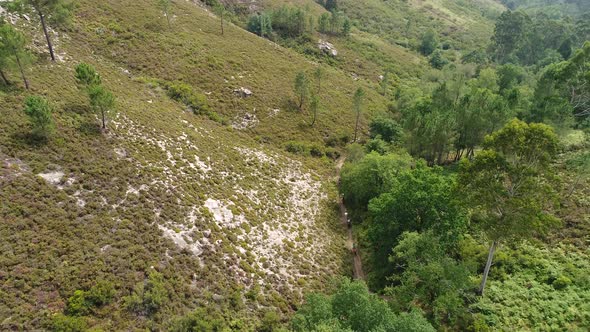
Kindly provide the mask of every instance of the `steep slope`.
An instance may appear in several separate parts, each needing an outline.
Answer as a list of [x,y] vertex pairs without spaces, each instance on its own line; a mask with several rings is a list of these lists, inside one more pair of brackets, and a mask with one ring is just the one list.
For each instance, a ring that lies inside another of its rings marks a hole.
[[[49,64],[36,17],[10,16],[15,25],[32,40],[29,47],[38,58],[27,72],[33,88],[30,92],[19,86],[0,88],[0,221],[0,330],[51,329],[64,313],[73,320],[78,314],[88,327],[106,330],[156,329],[167,330],[177,326],[177,318],[205,308],[190,317],[211,321],[221,318],[235,330],[252,331],[275,312],[285,321],[307,292],[327,288],[332,277],[352,272],[346,249],[346,235],[340,226],[333,171],[334,161],[351,139],[354,128],[353,94],[360,86],[366,93],[361,115],[361,140],[365,139],[368,119],[391,108],[391,95],[380,95],[379,78],[387,69],[394,73],[392,86],[409,83],[416,85],[431,69],[426,58],[415,51],[423,33],[435,28],[447,58],[454,60],[469,51],[487,46],[493,27],[493,19],[505,8],[494,0],[341,1],[341,10],[355,22],[350,37],[313,33],[310,45],[317,49],[316,38],[331,41],[339,51],[337,58],[324,58],[280,46],[227,22],[222,36],[219,18],[199,1],[173,1],[170,28],[154,0],[79,0],[71,26],[65,31],[51,31],[60,61]],[[118,115],[109,122],[109,130],[102,133],[84,95],[74,80],[74,67],[82,61],[94,65],[117,98]],[[32,93],[46,96],[55,107],[56,134],[48,143],[32,140],[22,106],[24,98]],[[320,91],[321,109],[316,125],[312,127],[309,109],[297,110],[292,83],[297,73],[304,70],[311,79],[318,66],[324,70]],[[95,306],[83,313],[73,310],[79,289],[86,291],[104,282],[114,285],[114,297],[107,304]],[[303,7],[316,18],[327,11],[313,0],[262,0],[251,3],[250,13],[287,4]],[[144,297],[154,281],[149,276],[157,270],[163,277],[156,310],[136,310],[129,304],[134,296]],[[181,82],[211,110],[196,116],[187,104],[172,100],[169,88]],[[18,82],[17,70],[9,72],[11,81]]]
[[[281,148],[287,140],[300,140],[319,145],[333,133],[352,131],[351,94],[357,86],[367,87],[367,110],[384,108],[385,99],[369,89],[371,82],[355,81],[345,73],[328,67],[322,97],[326,109],[315,128],[305,124],[310,115],[289,109],[292,79],[300,68],[311,71],[315,65],[297,54],[230,25],[224,37],[219,36],[217,19],[193,3],[176,3],[172,30],[167,30],[158,10],[148,1],[112,1],[80,1],[71,31],[53,34],[62,62],[46,63],[46,54],[39,54],[39,60],[27,73],[34,89],[30,92],[14,88],[2,92],[0,129],[1,187],[0,233],[2,238],[0,323],[3,329],[49,328],[55,314],[66,312],[75,290],[87,290],[101,281],[113,283],[116,293],[111,303],[88,312],[87,325],[109,330],[168,326],[174,318],[204,305],[223,315],[237,327],[250,331],[265,311],[278,309],[287,314],[306,291],[324,287],[329,277],[345,272],[345,237],[338,222],[334,185],[329,181],[331,160],[287,155]],[[110,121],[107,133],[100,132],[83,93],[77,89],[72,68],[79,62],[91,63],[100,71],[106,86],[116,94],[118,115]],[[254,114],[260,123],[241,131],[186,111],[186,106],[171,100],[158,82],[181,80],[206,95],[212,109],[239,125],[246,112]],[[45,95],[55,107],[56,135],[46,144],[35,143],[29,136],[21,101],[30,93]],[[146,284],[149,271],[159,271],[164,277],[165,297],[156,313],[126,311],[124,298],[140,285]],[[42,38],[35,23],[21,18],[16,22],[20,29],[31,34],[37,52],[44,52]],[[233,92],[243,86],[254,92],[251,98],[242,98]],[[17,82],[16,71],[9,76]]]
[[404,1],[400,0],[380,1],[370,0],[356,1],[342,0],[340,7],[347,15],[358,22],[357,27],[362,30],[377,35],[391,43],[404,45],[415,43],[427,30],[432,29],[438,33],[442,41],[449,44],[450,48],[458,50],[469,50],[484,46],[488,43],[493,27],[493,21],[505,8],[494,0],[467,1],[433,0],[418,0]]
[[[128,69],[135,75],[158,78],[170,81],[180,80],[193,86],[197,91],[208,95],[207,99],[212,107],[231,121],[238,120],[247,113],[254,114],[260,122],[252,131],[263,139],[281,143],[294,139],[319,141],[333,133],[334,128],[352,131],[354,115],[352,111],[352,95],[358,85],[367,89],[367,110],[385,109],[385,99],[369,89],[377,83],[377,76],[371,81],[354,81],[347,73],[323,66],[325,74],[322,84],[322,104],[326,110],[319,118],[317,127],[312,128],[304,124],[310,120],[310,115],[305,112],[293,112],[295,108],[291,101],[293,81],[298,71],[307,71],[310,77],[317,64],[291,51],[230,24],[221,36],[219,19],[212,14],[191,3],[179,2],[173,7],[172,29],[167,29],[160,10],[155,6],[146,6],[143,2],[125,1],[103,1],[97,9],[88,1],[81,1],[79,12],[81,30],[79,38],[73,38],[73,42],[93,45],[93,51]],[[251,98],[236,98],[234,90],[242,87],[254,92]]]

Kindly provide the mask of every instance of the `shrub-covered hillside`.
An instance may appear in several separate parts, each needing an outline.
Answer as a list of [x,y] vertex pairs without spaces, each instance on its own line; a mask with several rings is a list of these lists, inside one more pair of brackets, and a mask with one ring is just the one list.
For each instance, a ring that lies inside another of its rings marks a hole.
[[0,0],[0,299],[0,330],[97,331],[314,331],[581,330],[590,326],[588,264],[588,129],[590,34],[582,14],[570,17],[572,5],[584,12],[583,1],[549,6],[544,1],[444,0],[188,0]]
[[[221,37],[218,19],[194,3],[174,2],[170,28],[157,5],[149,1],[79,1],[69,24],[50,29],[58,61],[50,63],[38,21],[31,15],[6,14],[9,22],[26,37],[31,66],[23,65],[31,90],[24,89],[17,66],[2,70],[11,84],[2,88],[1,96],[2,224],[1,301],[0,310],[2,329],[32,329],[77,324],[109,330],[149,327],[166,330],[176,319],[206,304],[211,316],[227,317],[234,328],[252,330],[267,311],[280,316],[291,311],[306,290],[319,289],[331,277],[346,271],[343,238],[334,216],[335,195],[330,164],[343,140],[349,140],[353,130],[352,94],[357,87],[367,87],[366,104],[369,109],[383,108],[386,101],[363,81],[356,82],[342,72],[325,66],[322,100],[323,108],[314,127],[310,127],[311,114],[293,107],[292,82],[298,70],[313,71],[318,65],[295,53],[229,24]],[[107,130],[102,132],[84,89],[76,82],[74,68],[81,62],[90,63],[102,77],[102,84],[116,96],[116,113],[107,122]],[[45,141],[32,136],[23,104],[26,95],[45,96],[53,110],[54,134]],[[95,300],[96,287],[106,288],[106,299]],[[294,146],[303,156],[285,152],[284,145]],[[243,88],[253,91],[250,97],[234,91]]]

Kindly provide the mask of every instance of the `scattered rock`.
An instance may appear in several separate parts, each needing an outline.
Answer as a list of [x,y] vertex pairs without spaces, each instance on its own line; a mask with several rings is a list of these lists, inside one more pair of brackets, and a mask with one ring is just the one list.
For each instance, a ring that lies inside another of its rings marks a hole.
[[114,148],[114,151],[118,158],[118,159],[125,158],[127,157],[127,153],[125,149],[123,148]]
[[60,171],[52,171],[54,172],[41,173],[37,174],[50,184],[57,185],[59,184],[64,175],[64,172]]
[[256,115],[250,113],[246,113],[242,116],[237,116],[232,125],[233,129],[241,130],[255,127],[259,122],[259,121]]
[[131,77],[131,74],[129,70],[124,68],[120,68],[122,67],[119,68],[121,72],[129,77]]
[[318,42],[318,48],[326,54],[331,55],[329,56],[336,57],[338,54],[338,52],[334,46],[334,45],[326,41],[324,41],[320,39]]
[[269,113],[269,117],[273,117],[277,115],[280,111],[280,109],[276,108],[275,109],[271,109]]
[[237,95],[243,98],[245,98],[249,97],[253,94],[252,91],[246,88],[242,87],[238,88],[240,89],[235,89],[234,92]]

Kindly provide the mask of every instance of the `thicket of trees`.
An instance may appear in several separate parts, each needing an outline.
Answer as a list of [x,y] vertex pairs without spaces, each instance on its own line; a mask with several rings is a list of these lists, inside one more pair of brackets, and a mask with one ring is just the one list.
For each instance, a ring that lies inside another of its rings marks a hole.
[[584,17],[575,20],[557,19],[541,13],[530,15],[523,11],[505,11],[497,20],[491,46],[493,59],[501,63],[512,63],[524,65],[546,65],[556,61],[569,59],[574,48],[580,47],[585,41],[590,40],[590,30],[588,30],[588,24]]
[[[497,252],[502,245],[513,246],[531,238],[541,238],[561,226],[556,214],[560,198],[557,193],[560,178],[556,175],[556,159],[561,146],[556,132],[567,132],[573,129],[588,131],[590,123],[590,48],[588,23],[578,19],[571,20],[509,10],[499,17],[489,51],[482,53],[470,53],[463,58],[464,64],[447,64],[441,55],[436,34],[432,31],[425,33],[418,51],[429,58],[433,68],[442,69],[431,85],[398,87],[395,96],[395,111],[375,118],[370,123],[370,138],[361,149],[350,149],[355,154],[342,170],[340,189],[353,220],[358,224],[359,240],[365,247],[369,272],[367,281],[371,289],[390,296],[390,304],[396,313],[419,309],[436,329],[484,329],[494,322],[482,322],[481,305],[472,303],[483,303],[488,280],[501,277],[493,262],[506,259]],[[579,176],[585,176],[589,162],[584,152],[571,159],[571,166]],[[565,289],[571,280],[564,276],[547,279],[553,289]]]
[[351,282],[344,279],[332,295],[312,294],[308,296],[305,303],[298,311],[291,321],[292,330],[298,332],[319,331],[352,331],[356,332],[367,331],[430,332],[435,330],[430,323],[417,312],[397,314],[393,313],[387,303],[374,294],[370,293],[364,283],[359,281]]
[[[341,191],[354,219],[361,222],[361,239],[366,246],[370,265],[368,281],[372,289],[392,295],[392,303],[399,312],[419,308],[436,327],[446,326],[463,330],[475,322],[467,306],[475,300],[476,294],[483,294],[495,252],[500,241],[513,242],[546,232],[559,224],[551,212],[554,206],[553,159],[558,148],[557,137],[552,128],[544,124],[528,124],[514,118],[502,128],[486,136],[481,145],[484,149],[475,153],[472,158],[463,158],[458,171],[449,171],[437,166],[430,167],[423,161],[414,159],[395,146],[390,146],[385,153],[372,152],[355,162],[347,164],[342,171]],[[472,260],[460,259],[466,233],[490,242],[488,258],[484,265],[475,264]],[[479,270],[483,273],[478,288],[473,281]]]
[[284,39],[292,39],[302,37],[309,37],[315,31],[326,34],[330,34],[346,36],[350,33],[352,26],[352,22],[341,12],[336,9],[331,9],[328,13],[324,13],[317,18],[308,12],[298,7],[283,6],[274,10],[270,10],[255,14],[250,16],[247,23],[247,29],[252,32],[266,38],[275,39],[278,37]]

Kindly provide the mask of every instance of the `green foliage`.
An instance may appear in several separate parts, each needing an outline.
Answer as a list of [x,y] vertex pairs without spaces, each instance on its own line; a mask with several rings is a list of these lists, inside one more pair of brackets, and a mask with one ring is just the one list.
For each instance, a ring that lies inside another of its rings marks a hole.
[[76,290],[72,296],[68,300],[66,311],[69,316],[84,316],[89,314],[93,308],[105,305],[111,302],[115,295],[115,289],[111,282],[104,281],[99,281],[87,291],[80,290]]
[[182,103],[189,107],[193,113],[198,114],[208,114],[212,112],[207,102],[206,96],[202,94],[195,92],[192,87],[188,85],[183,83],[178,82],[174,83],[165,84],[165,87],[170,98],[177,101]]
[[[458,156],[460,159],[463,150],[467,150],[467,156],[471,157],[474,153],[475,148],[483,143],[484,137],[497,129],[508,120],[511,111],[505,98],[498,93],[498,78],[495,72],[490,69],[483,69],[479,78],[471,81],[469,90],[462,99],[456,113],[456,117],[457,129],[459,136],[454,143],[455,147],[459,151]],[[509,82],[503,82],[508,86]],[[489,74],[486,79],[486,72]]]
[[307,18],[307,14],[302,8],[283,6],[271,12],[273,31],[284,37],[297,37],[303,35],[307,30],[308,19]]
[[540,78],[535,91],[535,101],[534,108],[531,115],[532,120],[540,121],[549,120],[555,123],[560,124],[567,123],[567,120],[574,116],[579,119],[586,119],[590,117],[590,94],[586,88],[590,81],[590,42],[588,42],[567,61],[556,63],[547,67]]
[[[553,17],[544,13],[530,13],[526,11],[519,10],[517,11],[505,11],[497,20],[492,43],[493,54],[496,60],[501,63],[518,63],[526,65],[532,65],[539,64],[544,65],[570,57],[575,44],[582,45],[587,37],[582,30],[583,24],[574,22],[570,19],[565,19]],[[548,54],[554,54],[557,56],[548,61]]]
[[453,92],[447,84],[442,84],[433,93],[431,97],[418,99],[412,107],[402,110],[403,117],[402,124],[407,133],[406,145],[410,153],[413,155],[425,158],[431,164],[438,163],[442,163],[445,155],[452,143],[455,136],[456,121],[454,112],[455,104],[455,100],[452,95]]
[[87,323],[85,317],[76,317],[68,316],[61,314],[57,314],[52,317],[52,321],[51,326],[52,330],[58,332],[80,332],[87,331]]
[[25,99],[25,105],[24,112],[29,118],[32,127],[33,135],[39,138],[47,139],[52,134],[55,129],[55,127],[52,116],[53,109],[46,99],[40,96],[30,96]]
[[111,302],[114,298],[116,292],[113,283],[106,281],[102,280],[97,282],[94,286],[90,288],[86,295],[87,300],[94,306],[102,306],[107,304]]
[[399,125],[397,121],[391,118],[380,116],[372,119],[369,125],[370,133],[371,138],[381,137],[385,141],[390,143],[399,142],[403,134],[403,128]]
[[328,148],[323,147],[318,144],[306,142],[298,141],[289,141],[285,143],[285,150],[291,153],[301,155],[305,155],[318,158],[319,157],[323,157],[324,155],[333,159],[336,159],[339,155],[335,150]]
[[90,104],[93,109],[96,113],[100,114],[102,121],[102,128],[106,130],[106,124],[108,118],[112,117],[115,111],[115,98],[113,94],[109,91],[105,89],[102,85],[93,85],[88,88],[88,93],[90,100]]
[[402,172],[396,176],[396,181],[389,189],[376,198],[371,200],[368,206],[371,217],[367,232],[367,238],[371,245],[375,270],[375,284],[383,283],[385,277],[391,274],[392,265],[387,265],[387,258],[391,250],[398,242],[398,237],[404,232],[432,230],[435,235],[440,238],[442,245],[446,248],[454,247],[466,229],[466,212],[455,195],[455,182],[453,178],[443,174],[441,168],[429,168],[422,162],[418,162],[414,169]]
[[170,327],[170,331],[176,332],[195,331],[225,331],[227,328],[227,324],[219,312],[210,309],[200,308],[195,311],[175,320]]
[[429,30],[422,36],[421,43],[419,50],[423,55],[428,56],[432,54],[438,47],[438,40],[436,34],[433,30]]
[[326,33],[329,32],[329,28],[330,14],[328,13],[323,13],[319,16],[318,21],[318,31],[322,33]]
[[341,178],[341,185],[340,189],[348,206],[355,209],[366,209],[369,201],[383,193],[390,191],[396,184],[401,173],[407,171],[412,163],[412,158],[406,153],[381,155],[377,153],[370,153],[358,161],[345,165],[342,171]]
[[170,27],[170,14],[171,0],[157,0],[157,4],[164,14],[166,18],[168,26]]
[[348,36],[350,33],[352,27],[352,23],[351,23],[350,19],[346,18],[343,23],[342,28],[342,35],[344,36]]
[[13,67],[17,67],[19,70],[24,84],[27,89],[29,89],[29,84],[25,74],[25,70],[30,61],[30,56],[25,47],[26,42],[25,35],[15,29],[11,25],[0,20],[0,69],[3,73],[3,78],[7,84],[8,83],[3,70]]
[[78,83],[79,84],[86,89],[92,86],[100,85],[102,84],[102,80],[100,76],[96,71],[94,67],[86,63],[79,63],[75,68],[75,77]]
[[[26,6],[29,6],[37,12],[37,14],[47,16],[53,24],[58,25],[66,25],[70,23],[71,16],[74,8],[74,1],[58,0],[21,0],[20,2]],[[22,8],[25,10],[28,8]]]
[[132,294],[124,298],[124,306],[129,310],[136,313],[140,313],[148,315],[152,315],[158,311],[168,300],[168,290],[165,288],[163,276],[161,273],[151,270],[146,281],[136,284]]
[[508,241],[529,237],[537,233],[544,233],[557,224],[557,219],[551,214],[554,192],[551,182],[551,163],[557,151],[558,139],[552,128],[543,124],[527,124],[515,118],[500,130],[486,137],[483,150],[476,155],[473,161],[463,161],[460,170],[460,181],[467,200],[475,210],[474,219],[488,237],[493,240],[479,292],[483,293],[490,267],[499,240]]
[[66,311],[67,311],[68,315],[75,316],[82,316],[86,315],[90,312],[91,306],[90,302],[86,299],[86,292],[80,290],[76,290],[73,295],[69,298]]
[[387,292],[392,295],[396,307],[405,310],[417,306],[426,312],[428,317],[438,326],[455,326],[459,323],[464,322],[469,316],[465,306],[465,299],[470,298],[472,284],[470,278],[472,270],[469,266],[450,257],[439,237],[435,236],[429,231],[424,233],[411,232],[402,234],[398,244],[393,248],[393,252],[389,259],[392,264],[397,267],[390,279],[392,285],[387,288]]
[[309,95],[309,80],[304,72],[300,72],[295,76],[294,87],[294,92],[298,100],[298,106],[301,111],[302,108]]
[[472,206],[480,211],[479,219],[483,228],[492,239],[509,239],[522,237],[537,231],[542,231],[552,224],[552,218],[547,212],[553,190],[551,185],[547,182],[550,170],[550,164],[557,151],[557,137],[550,126],[539,124],[530,124],[514,119],[500,130],[486,137],[484,145],[486,149],[477,154],[472,162],[466,160],[461,164],[460,179],[465,194]]
[[276,312],[271,310],[272,311],[267,311],[264,315],[262,319],[260,327],[258,329],[259,332],[270,332],[277,331],[279,326],[280,326],[280,317]]
[[[590,325],[590,317],[586,314],[590,308],[590,279],[587,272],[590,267],[586,249],[570,245],[560,244],[549,246],[533,245],[525,242],[514,248],[507,246],[502,249],[505,255],[503,264],[514,266],[505,277],[492,279],[484,297],[470,305],[470,310],[481,316],[484,324],[493,330],[587,330]],[[498,276],[500,271],[492,270],[491,275]]]
[[272,38],[272,33],[274,33],[282,38],[296,38],[305,35],[308,31],[310,21],[306,12],[300,8],[289,6],[281,6],[279,8],[250,16],[247,25],[248,30],[257,34],[263,37]]
[[75,77],[81,89],[85,90],[88,95],[90,101],[90,105],[95,113],[96,113],[101,117],[102,129],[106,129],[107,120],[114,115],[115,109],[115,96],[103,86],[101,77],[91,65],[84,63],[79,63],[75,69]]
[[352,281],[344,280],[334,294],[330,296],[319,294],[312,294],[307,297],[306,302],[298,311],[292,320],[291,324],[293,331],[392,331],[412,331],[429,332],[434,330],[430,324],[421,316],[416,313],[409,314],[395,315],[384,301],[369,292],[366,285],[360,281]]
[[383,140],[382,140],[379,135],[378,137],[372,139],[368,141],[365,145],[365,149],[367,153],[374,151],[382,155],[386,153],[390,150],[389,144]]
[[325,4],[324,7],[329,11],[337,10],[338,8],[338,4],[337,0],[325,0]]
[[261,13],[263,14],[258,14],[250,16],[247,25],[247,29],[251,32],[258,34],[259,36],[269,38],[273,32],[272,25],[272,19],[270,14],[266,13]]
[[25,12],[34,14],[39,17],[47,43],[52,62],[56,60],[47,25],[47,19],[52,24],[56,26],[68,26],[71,22],[71,18],[75,3],[74,1],[62,0],[17,0],[1,5],[11,11],[21,13]]
[[440,69],[441,69],[446,65],[450,62],[449,61],[443,57],[441,50],[436,49],[430,56],[429,61],[429,62],[433,68]]

